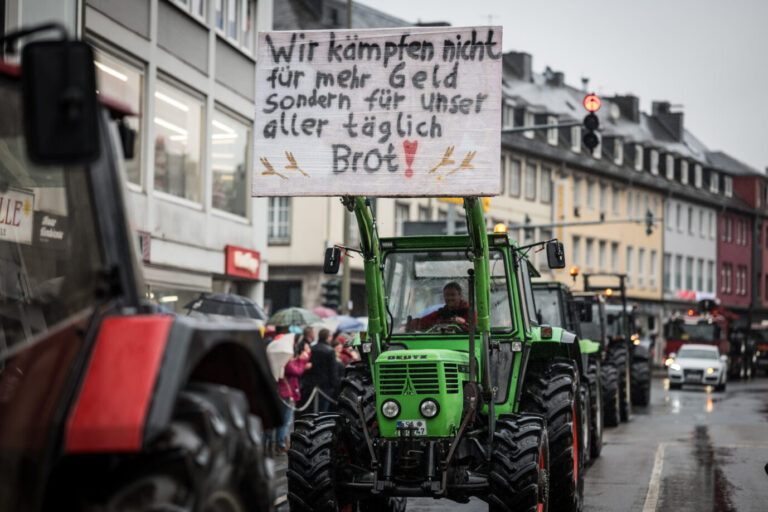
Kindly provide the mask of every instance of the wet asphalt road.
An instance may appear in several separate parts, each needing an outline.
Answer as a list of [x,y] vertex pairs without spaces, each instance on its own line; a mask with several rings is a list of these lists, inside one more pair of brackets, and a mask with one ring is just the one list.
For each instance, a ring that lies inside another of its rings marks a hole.
[[[747,383],[729,381],[727,391],[715,394],[711,389],[693,387],[672,391],[668,390],[666,379],[656,378],[653,383],[651,403],[647,408],[635,408],[630,422],[605,431],[602,455],[586,471],[584,511],[652,511],[699,512],[768,511],[768,477],[763,468],[768,461],[768,378],[759,378]],[[427,499],[408,499],[408,512],[442,511],[447,508],[453,511],[487,511],[487,504],[476,498],[466,504]],[[285,494],[284,479],[279,485],[278,496]],[[278,510],[288,510],[284,503]]]

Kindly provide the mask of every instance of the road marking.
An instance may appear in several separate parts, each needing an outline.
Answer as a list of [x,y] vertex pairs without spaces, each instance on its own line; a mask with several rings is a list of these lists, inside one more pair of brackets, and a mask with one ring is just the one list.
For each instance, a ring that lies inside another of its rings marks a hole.
[[644,505],[643,512],[655,512],[659,496],[660,481],[663,465],[663,458],[665,449],[668,443],[660,443],[657,447],[654,464]]
[[287,495],[281,495],[275,499],[274,506],[278,506],[287,501]]

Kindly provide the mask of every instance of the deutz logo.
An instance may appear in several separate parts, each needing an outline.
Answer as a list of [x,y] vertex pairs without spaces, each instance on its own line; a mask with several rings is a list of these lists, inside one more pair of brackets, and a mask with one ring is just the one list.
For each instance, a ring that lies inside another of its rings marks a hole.
[[403,390],[403,394],[406,395],[415,395],[415,392],[412,386],[412,384],[410,379],[411,378],[407,379],[405,389]]
[[408,360],[427,359],[428,355],[390,355],[386,357],[389,360]]

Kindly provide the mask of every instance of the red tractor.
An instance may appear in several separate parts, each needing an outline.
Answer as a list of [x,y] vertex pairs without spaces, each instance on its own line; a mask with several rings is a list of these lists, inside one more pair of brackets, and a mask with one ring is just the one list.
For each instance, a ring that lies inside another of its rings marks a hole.
[[262,454],[261,429],[279,423],[280,407],[258,329],[247,323],[224,324],[161,313],[144,298],[141,266],[133,246],[123,191],[122,153],[130,154],[132,135],[123,122],[120,107],[97,96],[92,49],[83,42],[69,40],[63,27],[51,25],[8,35],[0,39],[7,52],[28,34],[52,30],[60,32],[60,38],[25,43],[20,66],[0,61],[0,476],[0,510],[269,510],[271,506],[271,464]]

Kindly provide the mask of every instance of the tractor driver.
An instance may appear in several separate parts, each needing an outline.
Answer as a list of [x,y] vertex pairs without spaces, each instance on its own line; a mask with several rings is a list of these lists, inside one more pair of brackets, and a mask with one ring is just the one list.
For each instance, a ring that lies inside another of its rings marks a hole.
[[462,297],[462,288],[457,282],[453,281],[446,284],[443,289],[443,294],[445,305],[439,309],[419,319],[415,319],[416,327],[421,330],[426,330],[438,324],[451,324],[456,325],[464,330],[468,330],[468,321],[469,307],[467,302]]

